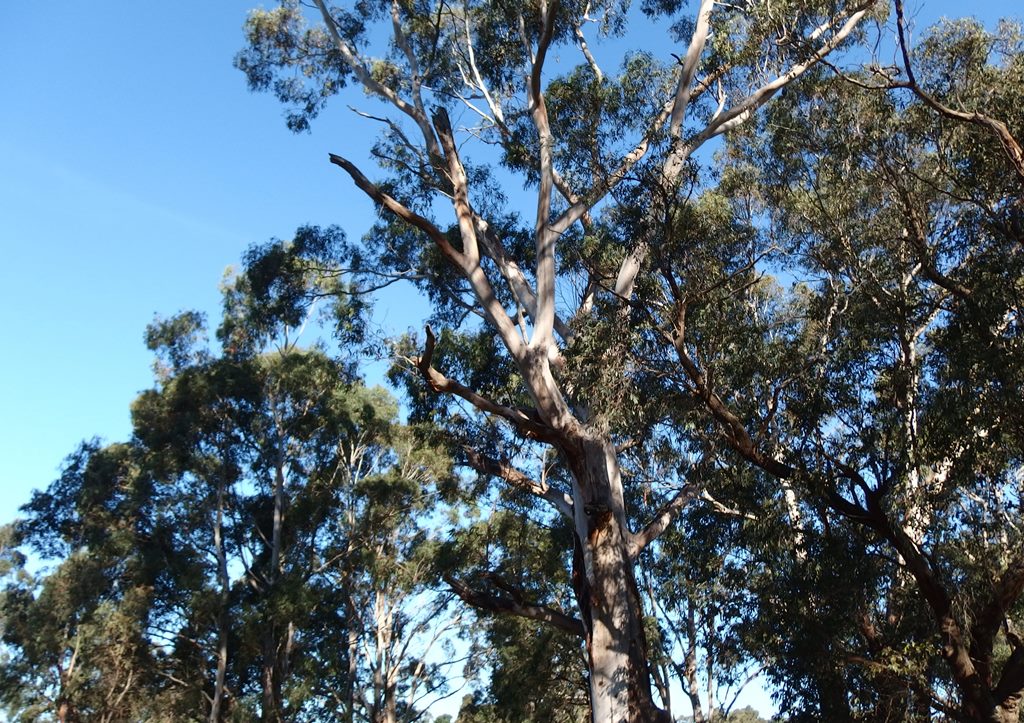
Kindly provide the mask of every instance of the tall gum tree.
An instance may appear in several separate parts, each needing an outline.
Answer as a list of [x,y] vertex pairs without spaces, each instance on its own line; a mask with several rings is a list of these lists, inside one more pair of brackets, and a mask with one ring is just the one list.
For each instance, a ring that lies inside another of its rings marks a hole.
[[[598,391],[573,381],[569,368],[607,364],[609,354],[576,343],[604,309],[618,308],[625,335],[632,308],[658,302],[644,293],[666,216],[697,185],[694,154],[714,139],[742,125],[779,92],[850,41],[873,8],[873,2],[700,3],[692,13],[679,2],[644,2],[645,16],[667,30],[662,52],[651,42],[608,63],[595,35],[620,35],[644,20],[624,2],[359,2],[350,10],[316,0],[252,12],[247,25],[248,45],[236,61],[255,89],[271,90],[289,106],[288,124],[299,131],[349,82],[372,96],[370,118],[383,124],[384,137],[374,152],[391,178],[377,183],[343,155],[329,157],[388,217],[352,266],[385,282],[403,277],[417,282],[435,300],[436,318],[455,330],[489,334],[505,371],[505,399],[434,366],[437,341],[429,327],[423,347],[409,366],[453,407],[460,403],[507,425],[513,436],[552,447],[569,473],[562,488],[516,468],[516,456],[495,457],[491,449],[465,449],[464,463],[544,499],[573,526],[572,577],[579,618],[542,606],[518,605],[515,613],[575,628],[586,641],[592,715],[594,721],[660,721],[670,719],[654,700],[642,605],[634,572],[636,561],[695,495],[686,486],[641,520],[618,451],[628,436],[589,397]],[[535,196],[520,216],[506,212],[502,190],[524,181]],[[580,65],[559,76],[551,66],[573,55]],[[484,146],[476,163],[470,156],[474,136]],[[610,364],[628,378],[625,354]]]
[[[452,503],[449,458],[398,422],[398,404],[384,389],[363,386],[344,352],[362,338],[359,308],[331,308],[341,345],[335,357],[325,351],[327,343],[299,347],[296,338],[311,312],[307,297],[337,286],[333,280],[292,264],[286,249],[335,249],[344,241],[337,229],[299,229],[292,240],[259,246],[259,260],[226,284],[219,346],[207,344],[205,319],[194,311],[156,320],[146,329],[146,343],[155,353],[156,384],[132,404],[133,436],[126,444],[85,443],[67,461],[59,478],[22,508],[23,519],[0,530],[0,616],[5,654],[0,662],[0,703],[11,720],[109,721],[168,720],[319,720],[399,723],[420,720],[432,701],[447,694],[452,669],[461,663],[449,638],[459,619],[449,613],[453,592],[431,586],[437,522]],[[38,573],[25,571],[27,551],[38,561]]]
[[[342,348],[334,358],[321,346],[299,347],[298,339],[314,311],[308,299],[336,286],[334,281],[292,264],[288,251],[313,247],[334,250],[345,243],[338,229],[300,228],[288,243],[275,241],[251,250],[246,273],[232,278],[225,288],[225,313],[218,331],[222,347],[219,354],[199,343],[204,330],[198,314],[185,313],[151,325],[147,340],[159,355],[160,386],[140,397],[135,406],[136,438],[145,446],[164,483],[181,490],[177,522],[194,533],[192,549],[210,550],[207,577],[215,595],[215,673],[209,703],[209,721],[223,720],[258,709],[260,720],[279,721],[309,714],[329,700],[338,704],[332,719],[391,722],[416,719],[433,696],[443,693],[446,664],[422,659],[446,641],[446,633],[456,622],[444,614],[451,594],[434,594],[427,586],[432,515],[439,514],[436,486],[449,472],[448,458],[421,444],[397,421],[398,405],[384,389],[363,387],[346,359],[347,348],[361,339],[361,310],[355,305],[330,310]],[[197,610],[195,628],[205,624],[203,610]]]
[[[821,72],[772,107],[758,137],[737,138],[731,150],[755,163],[731,170],[754,175],[771,219],[770,232],[789,253],[798,289],[765,324],[748,315],[739,322],[760,358],[772,358],[770,337],[777,337],[788,361],[768,384],[769,394],[738,396],[718,337],[705,335],[700,324],[685,328],[676,347],[688,378],[735,453],[771,477],[790,480],[803,502],[804,540],[813,550],[806,573],[825,565],[829,545],[856,556],[841,584],[845,602],[814,591],[820,608],[807,610],[833,653],[826,673],[845,681],[848,694],[835,699],[837,712],[817,711],[829,719],[893,715],[924,721],[937,714],[964,721],[1016,722],[1024,689],[1024,656],[1019,631],[1024,592],[1019,515],[1021,493],[1020,402],[1023,386],[1020,319],[1022,192],[1019,158],[1024,59],[1021,28],[1009,21],[988,32],[975,21],[945,21],[911,48],[902,3],[897,2],[893,30],[900,67],[868,66],[860,73]],[[788,686],[814,666],[778,664],[778,679]],[[800,320],[788,333],[784,318]],[[717,367],[717,380],[703,372]]]

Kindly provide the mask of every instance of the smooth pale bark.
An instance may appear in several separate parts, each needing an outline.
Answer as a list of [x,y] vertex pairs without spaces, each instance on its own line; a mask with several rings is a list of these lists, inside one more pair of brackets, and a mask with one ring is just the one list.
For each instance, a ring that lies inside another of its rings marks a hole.
[[386,594],[378,591],[374,594],[375,657],[373,674],[374,696],[374,710],[372,716],[374,723],[395,723],[397,719],[397,671],[393,666],[391,658],[394,629],[394,609]]
[[599,435],[584,434],[572,444],[560,448],[574,479],[574,523],[579,554],[573,576],[575,590],[585,628],[590,672],[592,719],[598,721],[670,721],[668,713],[657,708],[652,697],[651,675],[647,644],[643,628],[643,611],[630,553],[630,533],[626,524],[621,480],[617,462],[610,440]]

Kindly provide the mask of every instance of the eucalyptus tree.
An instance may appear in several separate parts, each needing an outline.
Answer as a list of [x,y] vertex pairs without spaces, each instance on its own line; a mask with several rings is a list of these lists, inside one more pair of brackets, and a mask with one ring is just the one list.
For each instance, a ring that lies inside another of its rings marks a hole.
[[[289,106],[288,124],[299,131],[348,83],[359,85],[374,99],[367,115],[384,123],[376,154],[389,179],[375,183],[351,160],[333,153],[329,158],[383,211],[382,221],[350,265],[372,276],[414,279],[434,303],[434,323],[445,327],[440,342],[430,327],[418,350],[408,349],[409,366],[439,395],[435,407],[468,410],[468,424],[487,431],[468,435],[462,461],[533,495],[572,524],[572,549],[561,556],[571,566],[577,617],[547,605],[518,605],[514,613],[573,626],[586,642],[593,720],[666,720],[652,692],[644,616],[633,565],[692,497],[690,487],[638,500],[636,485],[623,477],[620,447],[649,442],[635,422],[602,406],[598,384],[628,390],[635,367],[624,347],[642,342],[629,317],[659,303],[649,292],[666,219],[699,182],[695,154],[712,140],[740,126],[783,89],[851,40],[873,8],[870,2],[701,3],[692,15],[677,2],[644,2],[644,18],[623,3],[451,3],[361,2],[349,10],[316,0],[311,7],[289,1],[249,16],[247,47],[236,60],[255,89],[271,90]],[[538,477],[523,444],[552,447],[567,473],[556,481]],[[651,430],[669,415],[654,400],[622,397],[616,411],[633,406]],[[640,38],[648,37],[642,48],[617,55],[594,37]],[[534,192],[519,214],[508,210],[512,188],[523,182]],[[653,50],[654,24],[666,30],[663,51]],[[610,345],[595,330],[617,325],[619,334]],[[474,359],[453,360],[459,346]]]
[[[320,554],[324,561],[317,570],[317,584],[339,599],[344,623],[344,649],[347,677],[342,688],[349,720],[395,723],[420,719],[426,705],[448,695],[462,661],[452,643],[461,629],[462,617],[450,610],[451,593],[439,587],[435,563],[438,541],[430,534],[446,506],[443,493],[451,474],[450,460],[443,450],[422,440],[416,430],[397,423],[397,406],[389,393],[377,388],[356,390],[345,397],[352,430],[340,440],[341,462],[334,473],[342,491],[337,520],[339,532]],[[324,632],[329,641],[336,636],[329,628]]]
[[[431,701],[443,693],[459,658],[444,648],[458,619],[446,612],[450,594],[433,589],[433,528],[442,518],[441,490],[451,471],[447,456],[397,420],[398,406],[384,389],[364,387],[346,350],[361,342],[362,302],[335,301],[328,309],[342,351],[299,346],[298,335],[313,313],[308,296],[337,291],[340,281],[288,263],[287,249],[336,246],[344,241],[337,229],[300,229],[292,241],[259,247],[259,261],[227,282],[218,345],[209,345],[204,316],[188,311],[150,324],[145,341],[156,354],[156,383],[132,405],[133,437],[127,444],[85,445],[69,459],[60,478],[22,509],[24,516],[1,541],[4,566],[2,617],[5,648],[0,691],[12,717],[22,720],[328,720],[394,723],[418,719]],[[21,548],[31,549],[46,566],[35,577],[24,572]]]
[[[737,396],[721,334],[703,336],[701,326],[688,333],[678,350],[689,380],[735,452],[771,477],[789,481],[800,500],[790,562],[795,574],[833,580],[834,592],[819,584],[802,610],[791,597],[788,609],[804,626],[817,620],[817,644],[827,643],[828,656],[784,655],[786,641],[764,639],[780,662],[772,673],[800,699],[800,685],[842,692],[831,711],[803,695],[808,717],[928,719],[936,714],[963,721],[1018,721],[1024,686],[1024,654],[1018,630],[1024,611],[1024,559],[1020,551],[1022,354],[1020,320],[1022,196],[1018,139],[1024,126],[1024,46],[1019,25],[1005,21],[992,33],[973,21],[944,22],[910,48],[902,5],[896,4],[897,67],[870,66],[858,73],[818,73],[770,109],[761,135],[737,140],[732,151],[755,163],[738,162],[730,172],[760,189],[751,202],[770,214],[773,241],[787,251],[794,287],[788,300],[776,293],[736,319],[763,381]],[[784,585],[765,590],[766,614],[777,624]],[[693,360],[698,355],[719,374],[716,384]],[[775,371],[762,361],[779,358]]]
[[[8,530],[4,545],[14,565],[6,571],[2,613],[5,657],[2,668],[2,696],[10,720],[125,721],[149,718],[159,713],[155,703],[168,689],[161,675],[168,669],[149,641],[155,590],[165,587],[170,576],[160,546],[165,533],[151,517],[152,485],[141,465],[137,448],[128,444],[83,444],[68,460],[59,479],[45,492],[37,492],[25,507],[26,519]],[[25,557],[19,547],[52,562],[50,570],[27,573],[24,569]]]
[[[446,597],[431,591],[429,529],[438,501],[437,485],[448,473],[446,458],[397,422],[397,407],[385,390],[365,388],[357,379],[350,359],[330,357],[322,348],[300,348],[297,337],[311,320],[310,295],[337,291],[338,281],[290,264],[289,249],[331,247],[344,242],[338,230],[301,228],[290,243],[271,242],[225,289],[225,316],[218,330],[223,351],[218,355],[202,345],[198,316],[186,313],[151,326],[147,339],[161,355],[159,387],[143,395],[135,405],[136,432],[165,481],[180,492],[172,514],[181,522],[184,549],[206,551],[204,590],[208,605],[182,612],[196,638],[206,629],[212,686],[209,695],[209,719],[257,710],[261,721],[303,718],[392,722],[416,717],[445,684],[440,673],[448,667],[428,658],[431,644],[440,644],[454,622],[444,616]],[[349,304],[337,300],[328,311],[340,341],[351,346],[362,340],[359,300]]]

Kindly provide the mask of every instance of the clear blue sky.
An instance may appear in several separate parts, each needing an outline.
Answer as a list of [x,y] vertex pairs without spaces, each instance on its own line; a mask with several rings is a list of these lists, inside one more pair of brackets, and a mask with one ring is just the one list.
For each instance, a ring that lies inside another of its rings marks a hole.
[[270,96],[250,94],[231,60],[242,44],[241,26],[254,0],[191,0],[176,3],[60,0],[46,3],[9,3],[4,7],[4,40],[0,45],[0,319],[0,410],[0,523],[12,519],[33,488],[45,486],[80,440],[97,434],[113,442],[129,434],[128,407],[137,392],[151,385],[150,356],[141,338],[154,313],[167,315],[188,307],[216,311],[220,278],[248,244],[286,236],[302,223],[340,223],[357,237],[372,222],[372,207],[326,159],[342,138],[346,153],[363,159],[374,129],[361,122],[348,129],[348,113],[341,108],[324,119],[333,134],[294,136],[283,125],[280,106]]
[[[150,357],[142,342],[143,330],[156,313],[167,315],[188,307],[216,312],[219,280],[248,244],[289,235],[300,223],[340,224],[354,237],[360,236],[372,220],[372,207],[325,158],[330,150],[363,161],[376,128],[351,116],[341,102],[314,127],[313,135],[294,136],[285,129],[278,104],[270,96],[250,94],[231,60],[242,44],[241,25],[254,0],[182,0],[171,4],[132,0],[54,0],[50,2],[11,2],[4,7],[4,38],[0,50],[0,290],[0,523],[12,520],[33,489],[49,484],[63,459],[83,439],[98,435],[114,442],[129,435],[128,406],[137,393],[151,384]],[[987,20],[1021,11],[1009,0],[992,0],[967,6]],[[963,4],[924,1],[918,19],[922,25],[944,13],[961,15]]]

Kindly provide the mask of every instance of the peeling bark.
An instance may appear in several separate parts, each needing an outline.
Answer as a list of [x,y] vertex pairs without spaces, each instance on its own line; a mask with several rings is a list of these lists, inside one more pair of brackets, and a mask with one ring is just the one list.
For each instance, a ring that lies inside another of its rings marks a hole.
[[643,628],[643,611],[630,553],[630,534],[626,523],[619,471],[610,442],[595,436],[584,436],[571,448],[562,450],[574,478],[575,528],[583,570],[573,572],[578,596],[586,620],[588,657],[590,661],[592,714],[593,721],[670,721],[668,713],[659,709],[653,701],[647,642]]

